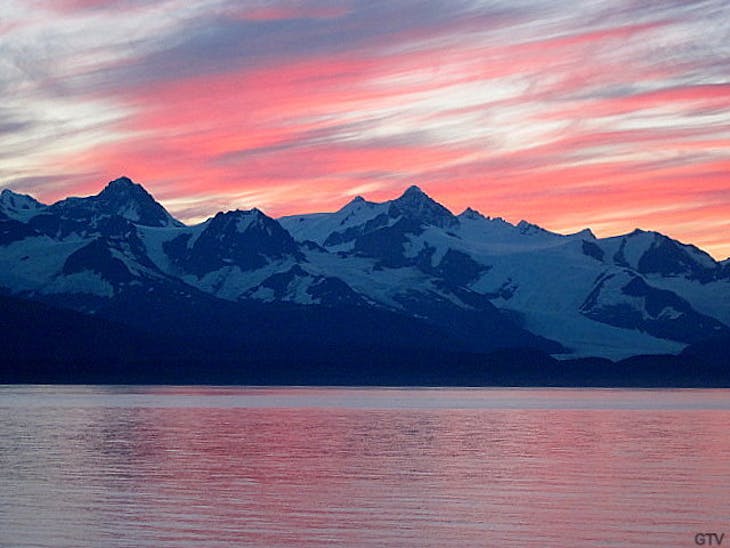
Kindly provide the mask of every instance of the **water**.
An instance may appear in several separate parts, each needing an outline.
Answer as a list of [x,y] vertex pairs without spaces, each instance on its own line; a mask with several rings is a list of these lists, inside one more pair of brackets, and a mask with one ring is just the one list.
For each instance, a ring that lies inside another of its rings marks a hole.
[[730,543],[730,390],[556,390],[500,389],[440,390],[268,389],[171,387],[0,387],[0,546],[221,546],[247,544],[261,546],[378,545],[405,546],[694,546],[696,533],[728,533],[723,542]]

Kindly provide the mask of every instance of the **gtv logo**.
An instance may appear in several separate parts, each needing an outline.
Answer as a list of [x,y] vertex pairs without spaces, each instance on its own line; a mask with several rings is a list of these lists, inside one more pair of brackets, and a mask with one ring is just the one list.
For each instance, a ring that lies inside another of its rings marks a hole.
[[716,533],[697,533],[694,538],[695,544],[701,546],[718,546],[722,545],[725,533],[718,534]]

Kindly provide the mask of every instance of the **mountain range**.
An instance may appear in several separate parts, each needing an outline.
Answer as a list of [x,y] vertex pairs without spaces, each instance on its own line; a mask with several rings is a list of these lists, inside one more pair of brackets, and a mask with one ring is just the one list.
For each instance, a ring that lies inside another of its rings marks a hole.
[[730,260],[719,262],[703,251],[656,232],[639,230],[609,238],[598,238],[588,229],[567,236],[522,221],[515,225],[468,208],[457,216],[413,185],[395,200],[376,203],[357,197],[336,212],[272,218],[257,209],[222,212],[197,225],[187,226],[173,217],[143,187],[124,177],[112,181],[96,196],[64,199],[49,206],[7,189],[0,194],[0,294],[4,300],[0,323],[7,350],[0,380],[155,380],[150,371],[165,371],[164,380],[308,383],[468,383],[552,381],[568,384],[579,378],[620,385],[620,375],[642,377],[649,362],[668,385],[692,368],[707,384],[728,376],[724,342],[730,334]]

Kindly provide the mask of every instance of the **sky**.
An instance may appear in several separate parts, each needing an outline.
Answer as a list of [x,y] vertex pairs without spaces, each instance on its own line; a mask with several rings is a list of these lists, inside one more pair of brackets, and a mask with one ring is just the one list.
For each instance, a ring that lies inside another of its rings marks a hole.
[[47,203],[69,196],[95,194],[110,180],[125,174],[146,187],[173,215],[191,224],[222,210],[258,207],[273,216],[337,209],[359,194],[375,202],[394,198],[414,183],[457,214],[468,206],[515,223],[523,219],[563,234],[589,227],[600,237],[626,233],[640,226],[699,246],[720,260],[730,256],[730,6],[727,0],[561,0],[328,1],[324,0],[1,0],[0,13],[0,186],[31,194]]

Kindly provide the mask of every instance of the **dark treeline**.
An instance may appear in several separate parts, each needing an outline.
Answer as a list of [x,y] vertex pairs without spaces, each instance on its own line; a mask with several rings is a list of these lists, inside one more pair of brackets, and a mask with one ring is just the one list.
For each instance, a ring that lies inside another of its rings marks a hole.
[[[727,359],[728,340],[711,340],[688,347],[681,355],[637,356],[616,363],[600,358],[560,361],[537,349],[502,349],[484,353],[460,350],[457,342],[452,343],[453,351],[444,351],[448,344],[425,326],[419,336],[411,331],[409,348],[398,346],[398,329],[415,330],[413,322],[398,323],[399,317],[377,314],[357,319],[360,324],[348,326],[358,332],[357,340],[342,340],[336,326],[353,316],[334,309],[310,317],[296,306],[287,312],[286,320],[257,311],[227,329],[210,322],[210,317],[181,318],[174,331],[150,331],[44,304],[1,296],[0,329],[0,383],[320,385],[415,386],[710,387],[730,387],[730,365]],[[313,332],[331,334],[312,339]],[[305,323],[311,330],[298,331]],[[254,324],[264,329],[251,329]]]

